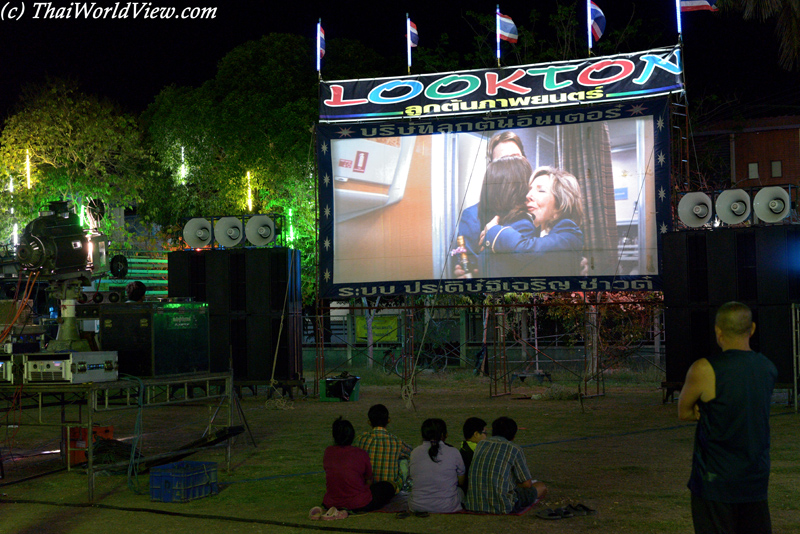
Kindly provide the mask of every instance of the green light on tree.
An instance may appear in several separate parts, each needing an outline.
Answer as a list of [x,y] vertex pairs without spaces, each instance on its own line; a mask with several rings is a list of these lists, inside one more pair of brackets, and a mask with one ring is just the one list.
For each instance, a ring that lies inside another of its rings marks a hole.
[[290,208],[288,211],[288,217],[289,231],[288,240],[290,244],[293,244],[295,238],[294,231],[293,209]]
[[185,153],[184,148],[185,147],[181,146],[181,165],[179,169],[179,181],[181,185],[186,185],[186,177],[188,173],[187,168],[185,164]]

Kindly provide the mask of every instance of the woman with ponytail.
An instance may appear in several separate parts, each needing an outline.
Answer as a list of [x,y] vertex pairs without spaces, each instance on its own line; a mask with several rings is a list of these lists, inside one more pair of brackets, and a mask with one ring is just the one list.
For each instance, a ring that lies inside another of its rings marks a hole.
[[458,450],[446,443],[447,431],[445,422],[440,419],[428,419],[423,422],[421,429],[423,443],[412,451],[410,458],[410,476],[412,483],[409,505],[410,511],[419,512],[449,513],[461,511],[463,494],[458,486],[463,482],[466,473],[463,461]]

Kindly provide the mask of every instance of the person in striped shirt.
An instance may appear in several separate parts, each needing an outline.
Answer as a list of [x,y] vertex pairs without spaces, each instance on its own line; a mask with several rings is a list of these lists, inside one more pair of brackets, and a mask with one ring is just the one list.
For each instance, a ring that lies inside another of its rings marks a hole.
[[513,442],[517,429],[517,424],[513,419],[503,416],[492,422],[492,437],[482,440],[477,444],[469,471],[469,484],[465,505],[468,510],[476,512],[503,514],[519,512],[546,495],[547,487],[543,483],[532,479],[523,450]]
[[357,439],[356,446],[366,451],[369,455],[373,470],[373,478],[374,482],[387,481],[392,483],[398,491],[402,489],[408,477],[408,461],[412,448],[400,438],[389,432],[386,428],[390,421],[388,409],[383,404],[375,404],[368,410],[368,417],[372,430],[364,433]]

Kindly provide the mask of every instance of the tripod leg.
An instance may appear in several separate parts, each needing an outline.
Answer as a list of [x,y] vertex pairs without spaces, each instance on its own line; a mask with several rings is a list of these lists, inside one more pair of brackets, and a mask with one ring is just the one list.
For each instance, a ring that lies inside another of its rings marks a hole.
[[234,402],[241,421],[245,427],[250,437],[252,443],[255,448],[257,445],[240,403],[237,397],[233,394],[232,398]]

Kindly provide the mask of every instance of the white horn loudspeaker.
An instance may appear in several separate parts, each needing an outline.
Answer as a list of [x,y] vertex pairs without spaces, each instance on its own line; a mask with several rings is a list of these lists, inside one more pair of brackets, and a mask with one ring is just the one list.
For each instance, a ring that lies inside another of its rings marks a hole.
[[184,227],[183,232],[184,239],[188,246],[195,248],[202,248],[210,244],[212,240],[212,228],[211,224],[207,219],[201,218],[193,218],[188,221]]
[[722,222],[731,225],[740,223],[744,221],[750,216],[751,211],[750,196],[743,189],[724,190],[717,198],[715,204],[715,210],[717,215]]
[[678,215],[681,222],[690,227],[699,227],[705,224],[710,220],[712,212],[712,202],[710,197],[704,193],[698,192],[692,192],[683,196],[678,205]]
[[256,215],[249,219],[245,227],[245,234],[248,241],[255,246],[263,246],[275,240],[275,225],[272,219],[264,215]]
[[779,222],[788,216],[791,208],[791,201],[788,193],[784,188],[772,186],[761,189],[756,195],[753,202],[753,209],[757,217],[762,221],[769,223]]
[[223,247],[233,247],[240,243],[244,238],[243,226],[240,219],[236,217],[221,217],[214,226],[214,237],[218,244]]

